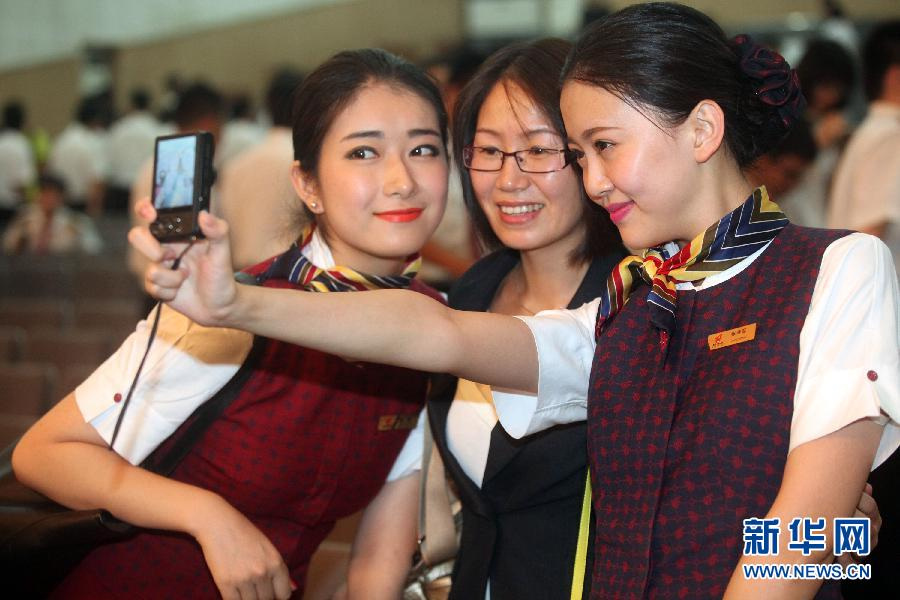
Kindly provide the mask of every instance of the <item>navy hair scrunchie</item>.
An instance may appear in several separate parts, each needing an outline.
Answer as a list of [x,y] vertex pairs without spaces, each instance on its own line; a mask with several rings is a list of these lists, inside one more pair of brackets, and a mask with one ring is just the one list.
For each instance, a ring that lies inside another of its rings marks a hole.
[[756,95],[764,104],[775,107],[785,127],[788,128],[801,117],[806,106],[806,102],[801,91],[799,80],[796,72],[778,52],[754,43],[745,33],[735,37],[732,42],[739,52],[740,69],[751,79]]

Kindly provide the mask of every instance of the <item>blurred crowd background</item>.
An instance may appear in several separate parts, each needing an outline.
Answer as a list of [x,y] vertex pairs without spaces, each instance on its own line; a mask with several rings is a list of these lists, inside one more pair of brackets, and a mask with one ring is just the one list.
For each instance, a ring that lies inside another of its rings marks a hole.
[[[150,193],[154,138],[177,131],[208,130],[216,136],[214,211],[252,223],[255,213],[297,206],[287,177],[292,155],[288,96],[306,72],[340,49],[377,46],[405,56],[427,68],[441,87],[448,109],[471,74],[491,51],[511,41],[548,35],[573,38],[586,23],[632,2],[577,0],[157,0],[150,2],[89,0],[0,0],[0,236],[0,444],[7,445],[96,367],[125,338],[149,307],[138,280],[143,265],[128,252],[126,233],[132,221],[129,205]],[[795,223],[828,226],[834,172],[850,137],[869,112],[860,44],[879,23],[900,18],[898,0],[706,0],[684,2],[711,15],[731,33],[745,32],[781,52],[796,68],[809,103],[807,124],[796,129],[779,150],[761,159],[748,176],[764,184]],[[454,174],[445,221],[426,250],[426,280],[445,290],[479,254]],[[322,547],[344,553],[353,526],[350,522]],[[326,566],[317,576],[329,578]]]

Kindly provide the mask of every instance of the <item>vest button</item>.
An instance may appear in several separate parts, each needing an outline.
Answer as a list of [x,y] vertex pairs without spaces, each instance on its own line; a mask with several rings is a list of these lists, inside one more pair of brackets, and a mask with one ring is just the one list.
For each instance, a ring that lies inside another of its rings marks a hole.
[[869,380],[874,382],[878,379],[878,375],[876,371],[870,369],[867,373],[867,377]]

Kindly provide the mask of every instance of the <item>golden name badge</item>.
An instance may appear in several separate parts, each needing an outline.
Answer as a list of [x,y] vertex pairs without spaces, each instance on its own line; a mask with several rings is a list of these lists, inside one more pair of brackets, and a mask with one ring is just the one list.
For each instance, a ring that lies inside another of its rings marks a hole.
[[418,415],[382,415],[378,421],[378,431],[407,430],[411,430],[417,425]]
[[708,336],[708,345],[710,350],[717,350],[729,346],[753,340],[756,332],[756,323],[746,325],[729,330],[713,334]]

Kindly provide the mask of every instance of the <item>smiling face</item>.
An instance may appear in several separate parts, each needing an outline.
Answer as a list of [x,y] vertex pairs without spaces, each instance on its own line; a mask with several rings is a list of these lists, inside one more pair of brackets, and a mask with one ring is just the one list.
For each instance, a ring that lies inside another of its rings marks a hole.
[[427,101],[412,92],[376,83],[364,86],[352,102],[337,115],[323,139],[316,175],[304,172],[295,164],[292,176],[298,193],[324,229],[336,263],[374,274],[391,274],[399,272],[409,255],[418,252],[430,237],[441,220],[446,200],[448,165],[436,113]]
[[[512,156],[507,156],[500,171],[494,172],[469,171],[474,193],[494,232],[505,246],[522,251],[533,250],[559,244],[570,250],[579,247],[585,234],[580,186],[577,175],[571,167],[548,173],[523,173]],[[473,145],[509,152],[527,149],[565,149],[564,140],[554,128],[551,121],[518,86],[500,81],[491,89],[479,111]]]
[[569,138],[569,148],[579,153],[585,190],[591,199],[609,211],[611,218],[618,228],[626,246],[636,250],[655,246],[670,241],[688,241],[709,225],[708,215],[699,210],[690,199],[699,182],[691,132],[685,123],[671,128],[658,125],[615,95],[602,88],[571,80],[564,85],[561,96],[561,109]]

